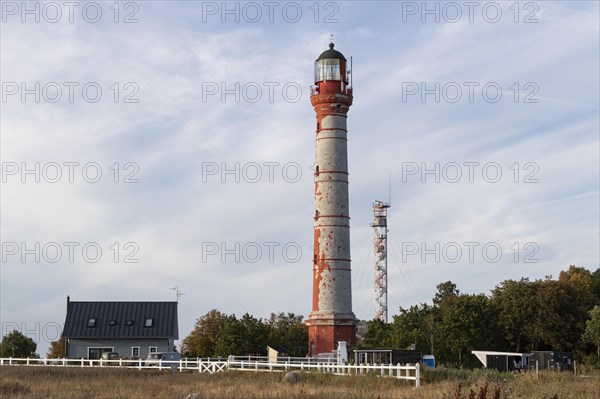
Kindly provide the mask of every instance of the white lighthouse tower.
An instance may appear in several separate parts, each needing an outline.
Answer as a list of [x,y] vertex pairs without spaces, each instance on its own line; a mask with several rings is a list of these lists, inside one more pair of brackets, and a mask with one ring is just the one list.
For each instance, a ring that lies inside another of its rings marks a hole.
[[343,54],[334,49],[334,44],[330,42],[329,49],[323,52],[315,62],[315,85],[311,94],[311,102],[316,113],[316,165],[315,169],[314,220],[313,285],[312,309],[307,322],[309,330],[309,352],[311,356],[333,351],[338,341],[345,341],[349,344],[355,343],[357,320],[352,310],[349,200],[348,187],[347,130],[347,113],[353,101],[352,89],[348,79],[347,62]]

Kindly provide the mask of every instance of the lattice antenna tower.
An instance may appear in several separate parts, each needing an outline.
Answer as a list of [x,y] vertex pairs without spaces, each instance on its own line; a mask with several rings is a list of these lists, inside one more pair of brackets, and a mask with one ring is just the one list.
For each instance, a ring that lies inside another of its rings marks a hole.
[[374,319],[388,323],[388,283],[387,252],[387,235],[388,231],[387,224],[387,214],[390,203],[375,200],[373,203],[373,210],[374,220],[371,226],[374,231],[374,253],[375,257],[374,272],[375,272],[374,285],[375,312]]

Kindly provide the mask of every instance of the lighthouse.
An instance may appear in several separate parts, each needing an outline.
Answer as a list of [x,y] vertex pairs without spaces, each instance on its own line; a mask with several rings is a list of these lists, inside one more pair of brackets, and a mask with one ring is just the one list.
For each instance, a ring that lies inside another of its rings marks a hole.
[[346,341],[349,345],[355,342],[357,320],[352,310],[349,200],[348,187],[347,130],[347,114],[353,100],[352,89],[348,79],[347,62],[343,54],[334,49],[334,43],[329,43],[329,49],[323,52],[315,62],[314,81],[310,99],[316,114],[316,157],[314,191],[314,248],[312,264],[313,281],[312,310],[307,321],[309,336],[309,354],[313,356],[323,353],[332,352],[336,347],[338,341]]

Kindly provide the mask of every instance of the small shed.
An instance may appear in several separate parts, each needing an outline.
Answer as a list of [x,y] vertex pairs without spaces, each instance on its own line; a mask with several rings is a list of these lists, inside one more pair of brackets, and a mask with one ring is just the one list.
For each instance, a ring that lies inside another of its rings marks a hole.
[[568,371],[573,371],[573,362],[574,360],[572,352],[537,351],[531,351],[531,363],[534,368],[537,362],[539,370]]
[[288,350],[281,346],[276,344],[274,344],[267,346],[267,349],[269,362],[273,363],[277,363],[280,359],[284,358],[288,358],[290,356],[290,352]]
[[529,369],[530,363],[530,355],[527,353],[489,351],[472,351],[472,354],[476,356],[485,368],[498,370],[503,372],[512,371],[523,369],[525,370]]

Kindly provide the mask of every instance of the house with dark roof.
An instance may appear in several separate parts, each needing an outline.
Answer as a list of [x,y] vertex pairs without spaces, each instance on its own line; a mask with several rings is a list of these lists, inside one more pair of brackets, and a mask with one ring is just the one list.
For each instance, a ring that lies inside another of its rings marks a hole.
[[103,352],[116,352],[124,358],[146,358],[149,352],[174,352],[174,341],[178,339],[178,327],[177,302],[95,302],[71,301],[67,296],[67,313],[62,336],[66,339],[66,358],[84,358],[95,359],[100,358]]

